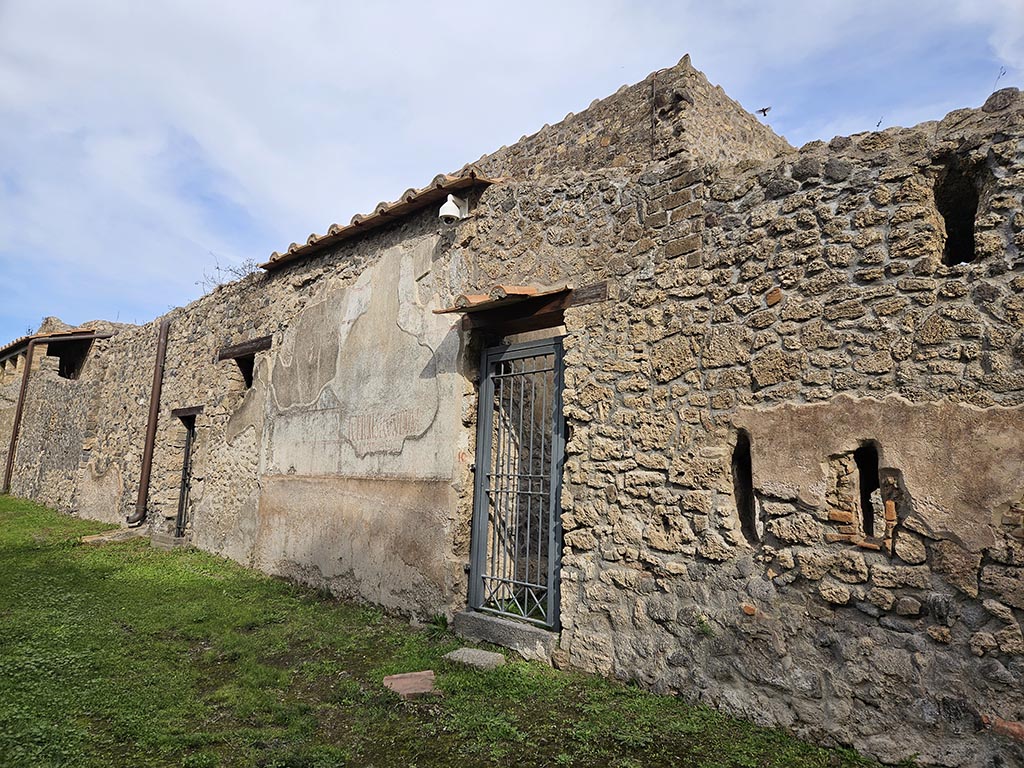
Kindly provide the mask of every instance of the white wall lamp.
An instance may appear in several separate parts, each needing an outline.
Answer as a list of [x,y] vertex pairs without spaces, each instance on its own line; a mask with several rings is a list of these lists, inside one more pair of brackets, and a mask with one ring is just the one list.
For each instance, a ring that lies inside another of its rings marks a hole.
[[449,194],[446,201],[441,207],[439,211],[439,219],[446,224],[452,224],[468,216],[468,202],[464,199]]

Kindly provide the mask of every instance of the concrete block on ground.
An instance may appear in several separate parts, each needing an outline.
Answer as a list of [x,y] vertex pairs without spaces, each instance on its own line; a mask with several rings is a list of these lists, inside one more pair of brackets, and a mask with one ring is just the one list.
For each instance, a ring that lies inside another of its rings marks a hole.
[[167,551],[188,546],[190,539],[186,536],[179,537],[169,533],[157,532],[151,533],[151,543],[153,547]]
[[502,666],[506,663],[505,657],[500,653],[465,647],[446,654],[443,658],[449,661],[478,669],[489,670]]

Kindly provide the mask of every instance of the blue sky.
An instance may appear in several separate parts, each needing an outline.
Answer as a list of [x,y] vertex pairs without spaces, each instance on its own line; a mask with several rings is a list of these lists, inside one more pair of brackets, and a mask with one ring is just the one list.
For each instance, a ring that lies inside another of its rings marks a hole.
[[793,143],[939,118],[954,108],[980,105],[994,87],[1021,86],[1024,72],[1024,0],[779,0],[773,3],[721,0],[471,3],[217,2],[0,0],[0,343],[24,334],[49,314],[75,324],[98,318],[141,323],[202,294],[197,282],[214,267],[266,256],[387,200],[552,122],[691,53],[694,65],[750,110],[771,105],[767,123]]

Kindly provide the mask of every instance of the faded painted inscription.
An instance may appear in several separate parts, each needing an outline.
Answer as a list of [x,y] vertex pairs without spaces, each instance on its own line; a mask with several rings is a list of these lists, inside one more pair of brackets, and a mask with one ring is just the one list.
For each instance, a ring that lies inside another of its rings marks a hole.
[[359,454],[364,454],[379,451],[393,451],[401,448],[403,440],[417,432],[417,412],[412,409],[403,409],[390,413],[370,412],[358,414],[348,417],[345,422],[346,437]]

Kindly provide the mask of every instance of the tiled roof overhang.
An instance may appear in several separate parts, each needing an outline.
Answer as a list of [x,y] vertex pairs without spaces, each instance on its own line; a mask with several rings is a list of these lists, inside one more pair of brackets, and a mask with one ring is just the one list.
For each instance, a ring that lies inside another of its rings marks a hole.
[[394,222],[405,216],[446,199],[448,194],[496,183],[502,179],[486,177],[471,165],[453,175],[439,175],[427,186],[420,189],[409,189],[396,202],[380,202],[371,214],[364,215],[356,214],[347,225],[332,224],[324,235],[311,234],[305,244],[292,243],[285,253],[274,252],[268,261],[259,266],[266,270],[273,270],[307,257],[324,249],[374,229]]

